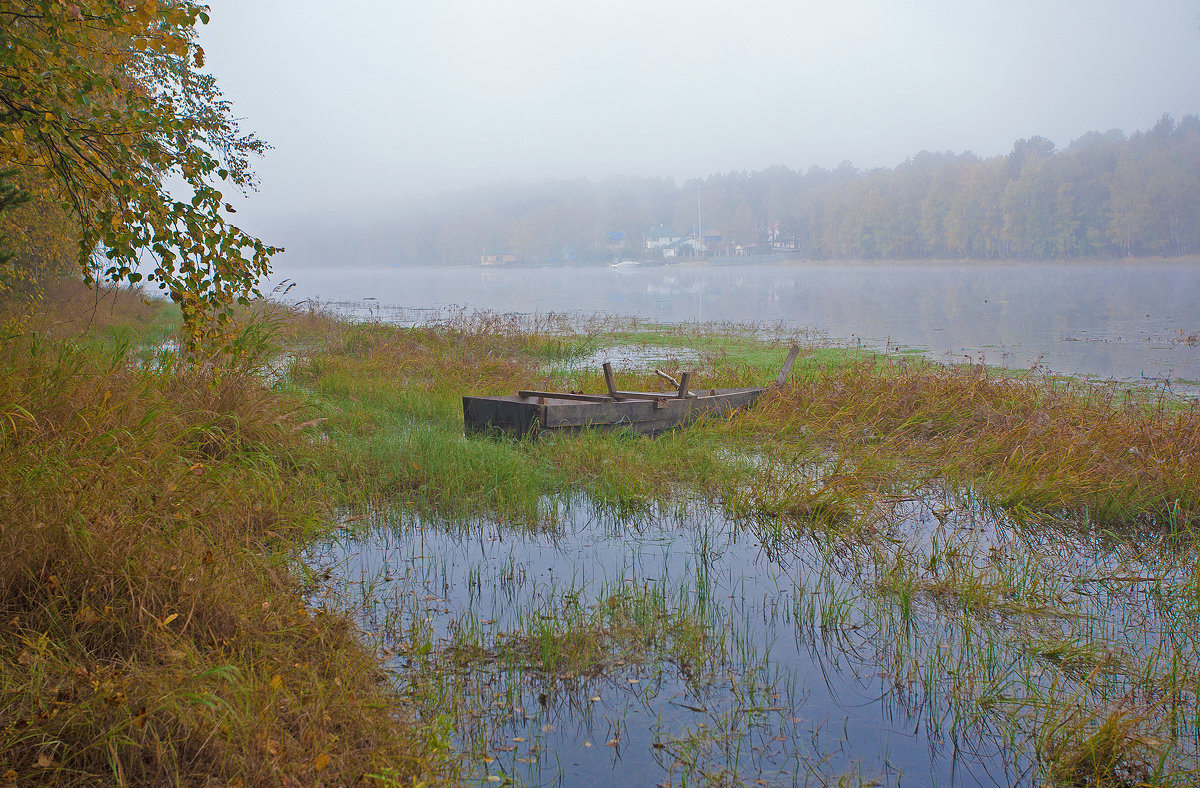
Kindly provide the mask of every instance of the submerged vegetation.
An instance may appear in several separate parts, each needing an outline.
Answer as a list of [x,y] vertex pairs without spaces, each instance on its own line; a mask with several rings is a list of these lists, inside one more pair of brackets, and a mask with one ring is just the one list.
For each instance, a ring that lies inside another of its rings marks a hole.
[[[840,653],[841,670],[890,677],[878,690],[936,752],[948,738],[979,752],[975,773],[1003,769],[1010,782],[1191,784],[1197,767],[1196,528],[1200,418],[1194,402],[1037,375],[1014,376],[976,365],[952,367],[809,344],[787,387],[769,394],[751,411],[652,439],[623,435],[544,436],[536,441],[463,437],[460,396],[532,388],[602,390],[600,373],[573,362],[602,346],[641,347],[646,364],[620,370],[619,387],[654,388],[654,366],[675,373],[685,357],[699,387],[759,384],[771,378],[792,337],[766,337],[734,327],[680,329],[475,315],[427,325],[335,324],[327,315],[296,315],[289,342],[310,349],[293,364],[290,380],[317,400],[347,512],[383,512],[343,531],[343,548],[317,556],[333,577],[326,591],[359,614],[426,718],[460,732],[457,743],[483,775],[538,784],[589,761],[597,707],[606,709],[601,741],[624,742],[624,759],[653,758],[670,780],[886,783],[916,766],[883,753],[836,754],[849,744],[791,720],[846,713],[835,698],[814,710],[797,699],[812,691],[803,656],[771,656],[771,644],[807,637],[810,651]],[[644,567],[647,532],[666,554],[691,556],[686,566]],[[612,698],[626,680],[656,689],[632,706]],[[638,741],[629,714],[658,714],[658,734]],[[574,739],[553,731],[564,717],[588,721]],[[763,588],[752,554],[762,554],[774,579]],[[750,539],[762,546],[734,560],[732,544]],[[749,707],[735,699],[749,692],[771,699]],[[630,599],[656,615],[628,618]],[[624,556],[588,558],[599,543]],[[926,766],[930,780],[944,779],[948,767]],[[748,602],[753,586],[774,604]],[[790,751],[763,756],[783,741]]]
[[581,362],[607,346],[636,347],[647,363],[617,370],[620,388],[657,388],[655,371],[691,370],[696,387],[757,385],[772,379],[793,337],[734,327],[669,327],[576,319],[467,315],[415,326],[347,322],[320,311],[263,306],[245,319],[225,362],[178,356],[162,333],[162,307],[129,294],[92,311],[86,337],[54,315],[31,316],[3,345],[0,605],[0,776],[12,783],[411,784],[414,780],[543,783],[604,769],[670,784],[949,782],[962,773],[1018,784],[1193,784],[1200,766],[1200,587],[1195,530],[1200,520],[1200,415],[1194,401],[976,366],[951,367],[808,343],[790,380],[749,411],[653,438],[614,433],[515,440],[463,436],[460,396],[537,388],[602,390],[600,370]]

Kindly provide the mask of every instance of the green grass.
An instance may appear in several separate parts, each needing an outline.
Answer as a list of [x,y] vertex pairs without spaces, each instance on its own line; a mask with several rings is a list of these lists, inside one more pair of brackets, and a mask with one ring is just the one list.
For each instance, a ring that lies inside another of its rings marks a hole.
[[[773,379],[792,337],[762,337],[743,327],[669,329],[655,326],[535,327],[485,317],[414,329],[372,324],[335,328],[295,367],[293,380],[321,406],[339,483],[356,498],[410,504],[430,517],[496,519],[514,528],[555,528],[555,500],[583,492],[600,508],[622,513],[683,510],[692,499],[715,503],[733,517],[760,524],[764,544],[815,539],[828,543],[831,565],[853,556],[860,575],[825,586],[797,616],[847,648],[871,630],[896,649],[886,660],[889,673],[926,689],[935,730],[999,728],[1018,750],[1031,740],[1044,778],[1055,783],[1120,784],[1145,777],[1179,784],[1181,763],[1162,758],[1162,710],[1121,697],[1195,691],[1198,665],[1169,642],[1196,620],[1197,573],[1185,577],[1165,555],[1195,556],[1194,528],[1200,516],[1200,417],[1193,404],[1107,387],[816,346],[806,346],[787,386],[766,395],[753,410],[654,438],[597,432],[529,440],[462,437],[460,397],[535,387],[603,390],[602,374],[557,363],[605,345],[656,348],[693,350],[695,387],[760,385]],[[1126,545],[1151,566],[1110,572],[1150,573],[1173,601],[1127,625],[1144,638],[1129,655],[1119,657],[1105,622],[1108,610],[1068,602],[1078,581],[1066,552],[1062,568],[1017,543],[995,552],[987,541],[944,537],[921,547],[893,528],[897,505],[946,490],[1030,528],[1081,529],[1085,539],[1101,534],[1120,550]],[[598,669],[616,646],[595,616],[560,611],[500,644],[475,631],[458,653],[465,662],[486,659],[580,670]],[[618,387],[649,390],[661,385],[649,368],[618,370]],[[1155,683],[1159,668],[1137,675],[1138,666],[1174,664],[1167,690]],[[710,740],[703,736],[678,745],[681,754]],[[927,640],[948,637],[949,651]],[[1063,679],[1047,686],[1042,671]],[[1021,622],[1014,630],[995,622]]]
[[[25,783],[255,784],[266,781],[402,784],[459,777],[459,755],[446,749],[467,691],[443,672],[451,652],[465,669],[489,660],[543,675],[604,673],[618,660],[704,672],[749,645],[710,630],[702,609],[676,603],[664,588],[614,589],[600,605],[533,612],[503,637],[464,621],[452,651],[440,651],[415,620],[406,636],[429,665],[391,685],[347,617],[306,607],[311,582],[296,556],[334,531],[340,511],[403,510],[450,521],[491,520],[519,530],[554,533],[561,502],[580,496],[615,514],[685,513],[696,501],[718,507],[774,547],[817,544],[823,557],[818,590],[797,602],[796,621],[833,649],[883,643],[877,658],[900,685],[923,688],[929,706],[950,709],[937,725],[995,727],[1036,750],[1039,774],[1050,783],[1118,785],[1157,779],[1184,785],[1187,764],[1170,760],[1169,722],[1193,716],[1200,669],[1189,649],[1200,611],[1195,531],[1200,514],[1200,417],[1194,404],[1065,380],[1012,376],[975,366],[953,367],[808,344],[788,384],[764,396],[753,410],[654,437],[596,432],[522,440],[463,436],[461,397],[535,387],[602,390],[602,374],[567,364],[611,344],[689,349],[695,388],[771,382],[794,337],[732,326],[671,328],[600,320],[586,325],[479,314],[418,327],[347,323],[318,312],[265,309],[243,328],[238,359],[190,363],[154,349],[165,337],[172,310],[128,292],[81,321],[80,294],[66,287],[59,308],[11,313],[0,373],[0,620],[0,776]],[[930,542],[916,542],[896,524],[906,501],[941,495],[1012,525],[1003,543],[936,530]],[[668,742],[692,779],[704,777],[709,749],[729,745],[705,734]],[[654,390],[662,385],[651,369],[618,370],[619,387]],[[1114,563],[1082,571],[1077,564],[1098,543]],[[1063,554],[1043,555],[1036,536],[1053,531]],[[1142,638],[1119,642],[1113,621]],[[90,324],[85,339],[63,338]]]
[[309,610],[292,567],[297,548],[319,531],[332,512],[313,472],[312,442],[303,405],[294,396],[269,389],[258,374],[258,360],[196,365],[165,357],[143,362],[127,342],[78,342],[18,335],[0,347],[0,696],[0,774],[7,783],[60,785],[131,784],[155,785],[356,782],[385,765],[405,780],[430,771],[429,749],[403,720],[411,714],[396,703],[373,656],[364,651],[345,618]]

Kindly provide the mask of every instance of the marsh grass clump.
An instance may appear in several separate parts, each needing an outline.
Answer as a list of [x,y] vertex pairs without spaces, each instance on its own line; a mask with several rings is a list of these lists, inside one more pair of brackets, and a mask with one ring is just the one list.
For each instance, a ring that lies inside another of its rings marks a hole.
[[21,299],[11,298],[0,300],[0,323],[11,338],[35,331],[41,336],[54,339],[73,339],[87,333],[93,339],[134,332],[147,343],[159,342],[175,333],[179,316],[178,308],[169,300],[153,297],[151,292],[138,286],[122,287],[87,287],[78,276],[62,276],[47,280],[37,297]]
[[880,448],[901,460],[911,473],[932,472],[963,487],[980,489],[998,503],[1011,508],[1087,511],[1098,522],[1142,519],[1164,528],[1180,528],[1200,518],[1200,417],[1196,407],[1129,391],[1051,379],[1024,380],[996,373],[983,366],[949,367],[909,360],[893,364],[878,359],[849,363],[828,374],[804,376],[760,406],[746,422],[756,422],[760,430],[782,435],[815,434],[820,444],[855,453]]
[[[1096,711],[1082,707],[1056,707],[1039,722],[1038,754],[1050,784],[1068,786],[1135,786],[1151,784],[1157,759],[1154,754],[1162,749],[1165,744],[1147,728],[1153,724],[1155,716],[1150,710],[1127,704],[1116,704],[1110,708]],[[1173,780],[1165,784],[1185,784]]]
[[549,615],[534,611],[525,617],[523,630],[500,640],[500,660],[511,664],[515,661],[549,675],[592,676],[602,674],[616,664],[672,662],[687,677],[712,674],[725,654],[723,634],[711,631],[693,610],[673,610],[660,586],[645,585],[637,588],[615,588],[600,592],[598,603],[586,607],[575,602],[562,611]]
[[[753,409],[655,437],[595,432],[521,440],[462,435],[461,396],[537,387],[602,391],[601,372],[560,363],[610,343],[663,348],[685,348],[699,388],[762,384],[772,379],[784,354],[779,340],[704,329],[608,324],[572,334],[567,326],[494,316],[466,317],[418,326],[331,323],[312,313],[289,324],[300,353],[288,380],[320,413],[321,477],[342,501],[396,507],[435,519],[482,520],[549,540],[571,518],[561,504],[581,495],[598,512],[655,517],[700,503],[747,527],[770,556],[801,561],[806,582],[779,580],[795,626],[819,650],[889,679],[892,702],[938,742],[948,737],[997,748],[1023,779],[1108,785],[1186,774],[1195,761],[1196,622],[1200,584],[1195,564],[1200,416],[1187,403],[1051,378],[1021,378],[980,367],[953,367],[807,347],[788,385],[766,394]],[[410,667],[400,682],[430,720],[469,725],[472,681],[499,681],[518,696],[536,683],[570,695],[564,677],[601,679],[615,660],[703,673],[713,660],[755,644],[738,640],[720,644],[701,612],[622,592],[574,606],[546,607],[542,601],[497,632],[487,611],[460,619],[448,645],[430,633],[414,633],[400,649]],[[616,372],[621,389],[659,390],[653,370],[636,366]]]
[[23,784],[87,785],[108,784],[178,785],[354,782],[383,764],[406,776],[427,771],[426,749],[404,723],[402,707],[390,704],[381,673],[344,618],[305,609],[289,556],[328,510],[312,485],[304,404],[265,386],[252,359],[234,365],[143,364],[125,348],[90,347],[75,342],[17,338],[0,348],[0,673],[0,775]]
[[[712,420],[712,430],[680,430],[650,441],[635,435],[590,433],[521,440],[462,435],[462,395],[467,394],[505,394],[525,387],[598,390],[605,386],[598,370],[574,371],[558,368],[549,361],[590,348],[595,334],[564,334],[559,326],[544,331],[522,319],[486,315],[412,327],[368,323],[328,325],[321,316],[301,312],[284,328],[289,340],[306,349],[290,369],[290,383],[308,394],[321,413],[329,456],[324,465],[336,475],[332,486],[345,491],[347,500],[409,503],[423,511],[450,517],[491,516],[529,529],[543,526],[545,498],[581,488],[623,512],[676,498],[686,486],[714,496],[745,470],[736,462],[728,462],[726,420]],[[703,372],[696,385],[735,386],[763,375],[742,363]],[[646,390],[661,390],[662,382],[650,371],[619,371],[617,385]]]

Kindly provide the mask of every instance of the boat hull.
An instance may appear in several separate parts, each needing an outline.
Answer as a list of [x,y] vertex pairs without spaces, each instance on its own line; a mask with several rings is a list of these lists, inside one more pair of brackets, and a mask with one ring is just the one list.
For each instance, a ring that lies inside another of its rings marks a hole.
[[496,396],[463,396],[464,425],[467,433],[500,433],[514,435],[534,435],[544,432],[575,432],[587,429],[607,431],[624,430],[644,434],[654,434],[689,424],[704,416],[721,416],[741,408],[749,407],[764,392],[763,388],[700,390],[695,397],[681,398],[668,394],[656,399],[627,399],[598,402],[576,401],[544,397]]

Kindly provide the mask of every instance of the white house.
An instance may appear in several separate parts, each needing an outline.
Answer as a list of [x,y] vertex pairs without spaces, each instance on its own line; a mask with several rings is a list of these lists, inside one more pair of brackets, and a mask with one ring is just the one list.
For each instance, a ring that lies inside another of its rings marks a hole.
[[661,247],[663,258],[672,258],[684,256],[700,256],[706,254],[708,250],[707,246],[694,238],[690,238],[681,239]]
[[660,249],[681,240],[683,236],[679,235],[668,228],[664,225],[659,225],[645,232],[645,245],[647,250]]
[[483,265],[494,265],[511,263],[515,262],[515,257],[512,253],[484,250],[480,256],[480,263]]

